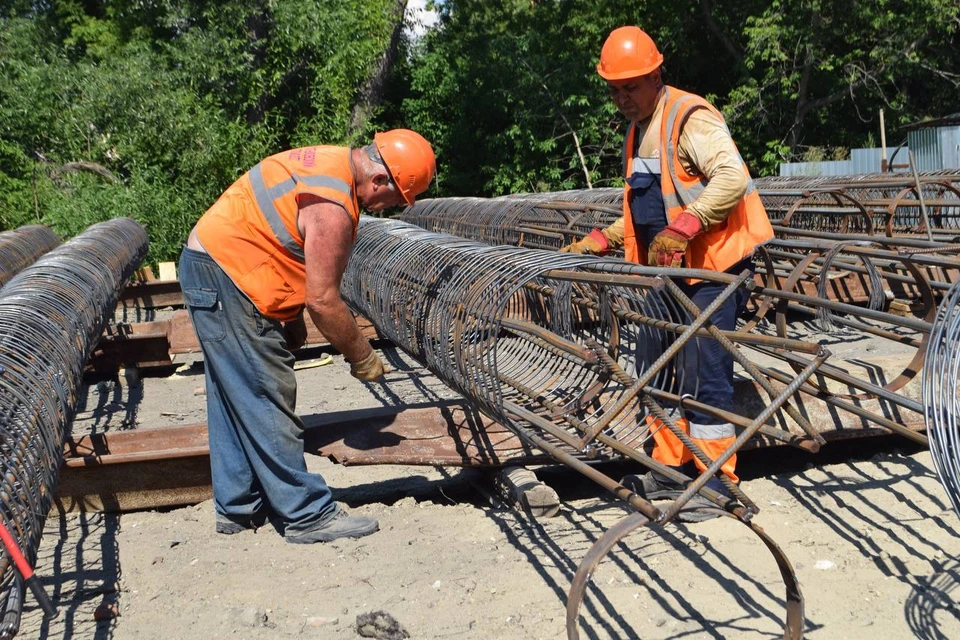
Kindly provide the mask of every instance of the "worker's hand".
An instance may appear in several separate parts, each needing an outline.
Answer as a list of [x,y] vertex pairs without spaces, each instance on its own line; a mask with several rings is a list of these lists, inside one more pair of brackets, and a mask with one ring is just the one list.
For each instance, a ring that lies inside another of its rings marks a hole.
[[303,315],[299,315],[297,319],[284,323],[283,328],[284,338],[287,349],[291,351],[295,351],[301,348],[305,344],[307,336],[307,330]]
[[695,215],[684,211],[662,231],[655,236],[648,249],[648,265],[674,268],[680,267],[689,243],[702,229],[700,221]]
[[581,240],[563,247],[558,251],[577,254],[582,254],[605,255],[609,249],[609,242],[603,233],[598,229],[593,229],[590,233]]
[[383,376],[386,371],[383,363],[377,353],[371,348],[369,354],[361,360],[351,363],[350,372],[352,376],[362,381],[369,382],[373,382],[377,381]]

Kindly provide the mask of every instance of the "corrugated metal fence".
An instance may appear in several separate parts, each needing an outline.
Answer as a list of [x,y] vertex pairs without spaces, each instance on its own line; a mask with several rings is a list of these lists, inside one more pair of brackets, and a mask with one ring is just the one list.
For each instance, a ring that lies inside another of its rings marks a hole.
[[[835,161],[784,163],[780,165],[780,176],[814,176],[847,175],[877,173],[881,172],[881,148],[869,148],[851,149],[851,159]],[[896,160],[898,164],[907,162],[907,156],[906,149],[902,149],[898,152]],[[887,153],[888,161],[896,148],[887,146]]]
[[[897,165],[905,165],[909,162],[908,148],[913,150],[915,157],[918,171],[936,171],[947,169],[960,168],[960,125],[924,128],[909,131],[907,135],[907,146],[899,149],[895,157],[891,157],[896,148],[887,146],[887,158]],[[780,176],[823,176],[880,173],[881,149],[877,148],[852,149],[850,159],[838,161],[784,163],[780,165]],[[910,171],[906,168],[898,168],[897,171]]]
[[914,151],[918,171],[935,171],[947,168],[960,168],[960,125],[942,127],[918,129],[908,132],[908,144]]

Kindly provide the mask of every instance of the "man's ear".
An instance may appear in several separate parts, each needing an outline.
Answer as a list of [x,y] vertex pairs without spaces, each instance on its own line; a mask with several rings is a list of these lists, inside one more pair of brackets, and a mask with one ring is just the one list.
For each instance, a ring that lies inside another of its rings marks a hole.
[[372,180],[373,184],[380,188],[390,188],[390,177],[384,172],[378,172],[373,176]]

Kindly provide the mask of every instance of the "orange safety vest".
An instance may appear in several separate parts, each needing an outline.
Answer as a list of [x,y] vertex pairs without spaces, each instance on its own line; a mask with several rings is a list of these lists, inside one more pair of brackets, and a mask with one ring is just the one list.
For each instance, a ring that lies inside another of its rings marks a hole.
[[355,235],[359,219],[359,206],[356,199],[350,149],[345,147],[317,146],[289,150],[264,159],[236,181],[200,219],[196,227],[198,237],[205,250],[264,315],[282,321],[292,320],[302,312],[305,304],[306,269],[303,242],[298,227],[299,196],[311,194],[342,206],[352,218]]
[[[685,255],[686,267],[723,272],[752,253],[756,246],[773,238],[774,234],[766,212],[744,162],[743,169],[749,180],[745,194],[729,213],[724,222],[714,225],[697,236],[690,242]],[[677,150],[682,129],[688,117],[697,109],[708,109],[723,121],[723,115],[702,97],[668,86],[664,90],[660,138],[661,188],[668,221],[671,222],[702,194],[708,181],[703,175],[689,175],[680,162]],[[634,263],[647,264],[647,247],[638,246],[630,208],[630,184],[624,190],[623,205],[625,234],[624,241],[625,259]],[[632,122],[628,127],[624,148],[624,174],[629,179],[634,151],[636,124]]]

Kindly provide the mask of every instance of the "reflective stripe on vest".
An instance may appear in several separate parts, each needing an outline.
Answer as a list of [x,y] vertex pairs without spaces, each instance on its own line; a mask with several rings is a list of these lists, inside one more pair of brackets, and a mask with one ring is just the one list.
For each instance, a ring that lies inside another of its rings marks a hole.
[[[700,177],[699,182],[687,188],[678,177],[676,171],[676,163],[677,151],[672,135],[666,139],[666,162],[676,193],[668,195],[666,205],[668,209],[694,202],[702,194],[708,181],[704,176]],[[688,103],[696,101],[691,97],[686,96],[677,100],[672,104],[669,112],[666,116],[665,127],[668,132],[676,131],[678,113],[683,109],[686,118],[694,109],[688,109]],[[676,136],[678,144],[680,136]]]
[[[682,206],[695,201],[702,195],[708,181],[705,177],[701,176],[699,183],[686,187],[678,177],[675,169],[676,165],[675,161],[677,154],[676,148],[672,137],[669,137],[666,145],[667,165],[676,190],[679,195],[675,196],[671,194],[664,197],[667,208]],[[674,102],[667,117],[666,124],[666,131],[674,131],[679,111],[684,110],[684,117],[688,117],[696,108],[707,108],[698,104],[696,99],[691,96],[684,96]],[[754,182],[749,176],[747,187],[743,197],[750,195],[756,190]],[[737,154],[741,164],[745,163],[738,149]],[[695,102],[694,108],[688,109],[688,103]],[[722,122],[724,128],[729,132],[726,123]],[[679,135],[676,141],[679,142]]]
[[267,188],[262,173],[261,162],[248,171],[252,191],[261,212],[277,239],[286,250],[302,262],[306,259],[302,246],[290,233],[286,226],[282,222],[280,214],[275,205],[275,201],[293,191],[299,181],[308,186],[330,188],[344,193],[347,197],[351,197],[351,188],[346,182],[338,178],[322,175],[313,175],[301,177],[295,173],[289,178]]
[[631,165],[632,173],[637,174],[651,174],[659,176],[661,173],[661,164],[659,158],[639,158],[635,156],[632,160]]
[[[635,136],[635,124],[631,122],[624,140],[624,175],[629,178],[632,173],[653,173],[662,174],[662,164],[661,160],[657,160],[657,170],[655,171],[649,169],[645,171],[637,171],[633,165],[636,158],[633,153],[631,138]],[[674,208],[683,205],[674,192],[669,194],[663,194],[663,201],[666,209]],[[650,163],[651,159],[643,158],[644,163]]]

